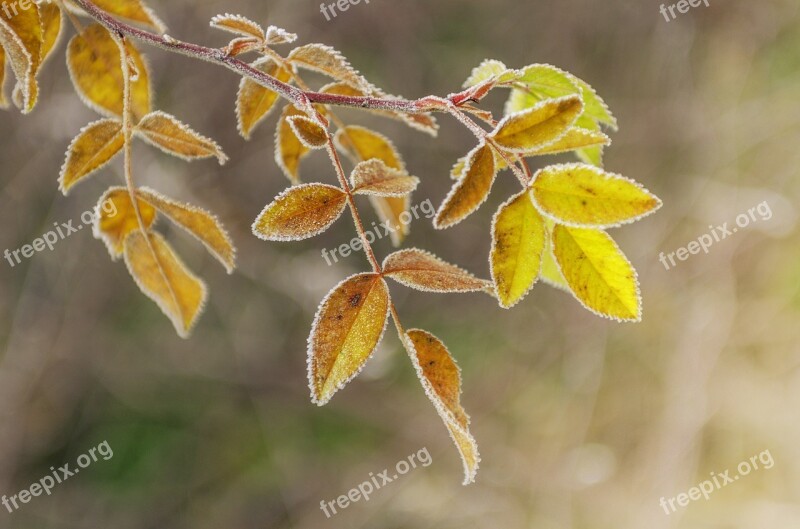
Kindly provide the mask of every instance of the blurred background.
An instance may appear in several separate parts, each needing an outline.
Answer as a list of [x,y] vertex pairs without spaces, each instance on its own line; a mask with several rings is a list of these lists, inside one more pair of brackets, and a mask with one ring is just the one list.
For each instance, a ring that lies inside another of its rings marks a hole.
[[[306,376],[306,340],[317,303],[341,279],[368,266],[360,254],[327,266],[319,251],[345,243],[354,235],[349,220],[311,241],[284,245],[259,241],[249,233],[252,220],[287,184],[273,157],[274,113],[248,143],[237,135],[233,104],[239,79],[218,67],[148,48],[157,106],[217,140],[232,160],[222,168],[212,161],[185,164],[140,143],[135,146],[136,181],[213,211],[223,220],[239,249],[239,267],[231,277],[188,236],[160,223],[192,269],[207,280],[212,295],[190,340],[181,340],[157,307],[140,293],[121,262],[112,262],[103,244],[84,230],[14,267],[0,263],[0,494],[12,495],[106,440],[115,453],[11,514],[0,506],[0,527],[58,529],[377,528],[685,529],[782,528],[800,527],[800,231],[797,224],[800,199],[800,4],[795,0],[713,0],[667,23],[657,2],[370,0],[326,22],[317,2],[293,0],[151,0],[175,38],[220,46],[228,39],[207,26],[212,15],[231,11],[299,33],[300,43],[323,42],[340,49],[371,81],[389,92],[411,97],[454,92],[483,58],[496,58],[515,68],[538,62],[555,64],[591,82],[613,110],[621,125],[606,153],[606,169],[637,179],[666,203],[656,215],[612,233],[639,272],[644,300],[643,323],[617,324],[591,315],[570,296],[541,283],[511,312],[479,294],[444,297],[391,286],[405,326],[426,328],[444,340],[463,368],[464,403],[483,456],[477,483],[463,488],[460,459],[392,331],[364,372],[323,409],[310,404]],[[122,183],[120,160],[63,198],[55,183],[70,139],[96,116],[73,93],[66,69],[62,45],[41,76],[41,101],[31,116],[0,113],[0,249],[16,249],[92,207],[107,185]],[[445,117],[437,141],[394,122],[342,110],[345,121],[373,126],[393,139],[422,183],[414,198],[440,204],[450,185],[449,167],[473,145],[468,132]],[[414,222],[408,241],[487,278],[490,215],[519,185],[503,172],[488,203],[464,224],[436,233],[426,218]],[[667,271],[657,259],[766,200],[774,214]],[[329,501],[425,447],[433,461],[327,519],[319,501]],[[667,515],[658,501],[671,498],[767,449],[775,463]],[[333,182],[333,173],[320,154],[302,166],[305,181]],[[392,251],[386,239],[375,245],[380,258]],[[492,96],[486,105],[500,110],[502,98]]]

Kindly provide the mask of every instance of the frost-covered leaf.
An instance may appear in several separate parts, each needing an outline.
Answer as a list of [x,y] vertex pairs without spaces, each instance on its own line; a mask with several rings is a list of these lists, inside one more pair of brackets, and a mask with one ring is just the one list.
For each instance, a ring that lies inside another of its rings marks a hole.
[[382,266],[385,276],[393,279],[406,286],[428,292],[470,292],[481,291],[491,288],[491,283],[485,280],[480,279],[459,267],[444,261],[429,252],[413,248],[398,251],[388,256]]
[[455,184],[440,207],[434,220],[434,228],[439,229],[447,228],[458,223],[479,208],[488,196],[497,173],[494,154],[488,145],[481,143],[469,153],[463,171],[463,175]]
[[296,66],[324,74],[336,80],[344,82],[353,87],[369,93],[375,88],[350,65],[343,55],[331,47],[321,44],[309,44],[293,49],[287,57],[288,62]]
[[21,108],[23,113],[29,113],[33,108],[38,98],[38,86],[36,78],[41,62],[41,56],[44,39],[41,20],[37,6],[27,9],[17,9],[16,12],[9,9],[0,9],[0,44],[5,50],[8,60],[17,80],[15,91],[18,95],[15,101]]
[[[360,126],[349,126],[338,131],[335,137],[336,144],[343,151],[351,154],[361,161],[365,161],[375,158],[380,160],[390,168],[406,172],[405,166],[398,152],[390,140],[381,134]],[[390,234],[393,244],[398,247],[410,231],[409,223],[401,221],[404,214],[410,218],[410,194],[402,197],[370,197],[371,202],[383,224],[388,222],[392,230]]]
[[540,273],[543,253],[545,245],[545,222],[531,202],[528,190],[524,190],[510,199],[499,208],[494,218],[492,228],[492,247],[490,256],[491,272],[500,305],[507,309],[516,305],[533,287]]
[[577,127],[571,127],[561,138],[556,141],[538,149],[525,153],[525,156],[534,156],[558,154],[566,152],[610,145],[611,141],[609,137],[600,131],[593,131]]
[[[237,95],[236,108],[239,132],[246,139],[250,139],[253,129],[271,112],[279,98],[277,93],[259,84],[247,77],[243,77],[240,82],[239,90]],[[280,67],[269,57],[263,57],[254,62],[251,66],[283,82],[289,82],[292,73]]]
[[520,153],[536,150],[560,139],[573,124],[582,111],[583,107],[580,97],[573,95],[561,98],[545,100],[530,108],[508,116],[501,121],[490,136],[495,143],[505,150]]
[[416,371],[426,393],[444,422],[460,453],[464,469],[464,486],[475,480],[480,460],[477,444],[469,431],[469,417],[460,403],[461,389],[461,378],[460,371],[452,356],[446,347],[437,337],[423,330],[414,329],[407,331],[404,341]]
[[223,30],[235,34],[247,37],[252,37],[264,41],[266,38],[266,34],[263,28],[257,23],[241,15],[227,14],[221,14],[213,17],[210,23],[211,27]]
[[[131,233],[140,229],[139,223],[128,190],[122,187],[115,186],[108,189],[100,199],[96,208],[97,214],[93,228],[94,236],[104,242],[112,258],[115,259],[122,255],[125,240]],[[157,212],[154,207],[137,197],[138,206],[145,229],[149,229],[156,220]]]
[[114,119],[102,119],[85,126],[74,139],[67,150],[66,159],[61,169],[59,180],[59,188],[66,195],[71,188],[80,181],[105,166],[124,147],[124,137],[121,121]]
[[166,197],[151,189],[143,187],[137,190],[137,197],[150,205],[171,220],[186,230],[201,242],[213,256],[221,262],[226,269],[228,273],[232,273],[235,267],[235,250],[229,236],[217,218],[209,212],[191,205],[178,202]]
[[328,133],[320,124],[304,115],[290,116],[287,120],[293,131],[295,136],[302,142],[304,146],[310,149],[322,149],[327,145],[328,137]]
[[[156,30],[162,33],[166,31],[166,26],[145,3],[140,0],[92,0],[95,5],[106,12],[115,16]],[[67,5],[71,11],[83,14],[83,10],[71,1],[67,1]]]
[[277,126],[275,144],[275,154],[276,162],[290,181],[294,184],[299,183],[299,166],[302,159],[309,154],[312,150],[305,146],[295,134],[288,120],[292,116],[306,116],[303,112],[297,109],[292,105],[287,105],[284,109]]
[[308,377],[312,401],[320,406],[326,404],[334,394],[359,373],[380,342],[389,316],[389,295],[388,288],[383,278],[376,274],[358,274],[348,278],[334,288],[322,302],[316,314],[308,343]]
[[346,206],[348,196],[339,188],[323,184],[314,183],[300,185],[287,189],[263,210],[253,224],[252,230],[255,235],[264,240],[275,241],[301,240],[312,237],[323,232],[340,217]]
[[639,321],[641,317],[641,301],[636,271],[609,235],[600,230],[570,227],[557,224],[553,229],[553,241],[554,255],[561,271],[573,294],[585,307],[599,315],[619,321]]
[[227,157],[217,143],[199,134],[173,116],[160,111],[155,111],[143,117],[135,127],[135,133],[145,141],[167,153],[186,160],[190,160],[216,157],[221,165],[227,161]]
[[[71,39],[68,47],[67,60],[71,77],[77,91],[87,105],[102,114],[114,117],[121,117],[123,112],[124,86],[121,53],[116,41],[106,29],[98,24],[93,24]],[[136,78],[131,84],[132,111],[136,122],[150,112],[150,102],[151,98],[149,76],[143,57],[129,40],[125,41],[128,54],[136,69]]]
[[568,284],[564,278],[553,254],[552,235],[552,231],[554,223],[548,219],[544,219],[547,226],[546,233],[546,240],[545,249],[542,255],[542,261],[540,273],[540,279],[545,283],[556,288],[567,292],[571,292]]
[[605,172],[593,166],[584,164],[560,164],[547,167],[535,173],[532,185],[532,194],[538,209],[560,223],[586,227],[605,228],[635,221],[657,210],[661,205],[661,201],[637,183],[622,176]]
[[[0,108],[7,109],[10,105],[4,88],[5,84],[5,75],[6,53],[1,40],[0,41]],[[3,30],[0,27],[0,35],[2,35]],[[0,39],[2,39],[2,36],[0,36]]]
[[179,335],[184,338],[188,337],[192,328],[201,312],[207,297],[207,290],[204,282],[190,271],[160,234],[152,232],[146,234],[138,230],[132,233],[126,238],[124,256],[129,272],[143,293],[153,300],[170,319]]
[[475,86],[494,77],[499,76],[509,71],[505,64],[497,60],[489,59],[485,60],[478,66],[473,69],[470,76],[463,85],[464,88]]
[[44,63],[55,48],[61,34],[63,23],[61,11],[57,5],[52,3],[39,4],[39,8],[42,25],[43,37],[41,53],[41,62]]
[[367,161],[358,163],[351,174],[351,182],[354,193],[381,196],[402,196],[414,191],[419,183],[419,179],[399,170],[388,167],[383,161],[374,158]]
[[288,44],[297,40],[297,35],[289,32],[283,29],[273,25],[271,25],[267,28],[266,35],[267,44],[272,45]]

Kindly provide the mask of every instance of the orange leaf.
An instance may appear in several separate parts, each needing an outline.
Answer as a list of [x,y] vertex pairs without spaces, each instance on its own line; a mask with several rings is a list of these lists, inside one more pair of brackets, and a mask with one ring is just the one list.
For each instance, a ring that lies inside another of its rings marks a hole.
[[357,164],[351,175],[351,181],[354,193],[381,196],[402,196],[413,192],[419,184],[419,179],[404,172],[388,167],[382,160],[373,159]]
[[347,204],[347,195],[339,188],[323,184],[314,183],[300,185],[287,189],[263,210],[252,226],[253,233],[261,239],[271,241],[284,241],[301,240],[312,237],[323,232],[340,217]]
[[13,72],[17,80],[15,91],[20,95],[16,101],[21,107],[24,114],[32,110],[38,98],[38,85],[35,79],[41,62],[41,53],[44,40],[39,12],[37,6],[32,8],[12,11],[8,9],[0,9],[0,45],[5,48]]
[[135,129],[136,134],[147,142],[165,152],[186,160],[202,159],[215,156],[222,166],[228,159],[218,144],[212,140],[202,136],[172,116],[160,111],[155,111],[143,117]]
[[305,114],[291,105],[287,105],[284,109],[277,126],[275,145],[275,158],[278,165],[293,184],[299,183],[299,165],[302,160],[311,150],[303,144],[295,134],[287,119],[293,116],[304,116]]
[[[111,187],[100,199],[96,211],[97,215],[94,226],[94,236],[105,243],[112,258],[115,259],[122,255],[125,241],[130,234],[140,229],[137,217],[128,190],[122,187]],[[145,202],[141,198],[137,198],[138,207],[141,214],[145,229],[149,229],[156,220],[157,212],[152,206]]]
[[412,248],[398,251],[388,256],[383,263],[384,275],[393,279],[406,286],[428,292],[470,292],[487,290],[492,287],[490,282],[477,278],[470,273],[458,267],[442,260],[430,253],[418,249]]
[[375,350],[382,337],[389,314],[389,297],[388,288],[384,280],[376,274],[359,274],[347,278],[333,289],[322,302],[317,312],[308,342],[308,376],[312,401],[321,406],[329,401],[333,394],[355,377]]
[[89,176],[106,165],[124,147],[124,136],[121,122],[115,119],[103,119],[85,126],[73,140],[68,149],[66,159],[62,167],[59,179],[59,186],[62,192],[66,195],[73,186],[83,179]]
[[41,54],[43,64],[57,45],[62,29],[62,16],[61,11],[57,5],[53,3],[47,3],[39,5],[39,9],[42,23],[43,33],[43,40]]
[[[240,82],[236,105],[239,132],[246,139],[250,139],[252,131],[269,113],[275,105],[279,97],[277,93],[244,76]],[[277,66],[275,62],[269,57],[262,57],[250,65],[255,68],[283,82],[287,82],[291,77],[290,72]]]
[[487,199],[497,173],[493,151],[488,145],[481,143],[468,156],[463,171],[463,175],[455,184],[440,207],[434,220],[434,228],[439,229],[444,229],[457,224],[479,208],[482,203]]
[[287,120],[297,138],[302,142],[305,147],[312,149],[319,149],[323,148],[327,145],[328,137],[327,131],[315,121],[303,115],[289,117]]
[[[140,0],[92,0],[95,5],[106,12],[116,16],[154,29],[162,33],[166,31],[166,27],[162,21],[155,15],[153,11]],[[71,11],[83,14],[83,10],[72,3],[67,4]]]

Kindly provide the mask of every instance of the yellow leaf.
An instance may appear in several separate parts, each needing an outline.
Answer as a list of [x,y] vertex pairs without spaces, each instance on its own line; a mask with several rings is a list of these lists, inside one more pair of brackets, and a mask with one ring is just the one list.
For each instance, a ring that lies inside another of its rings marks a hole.
[[426,393],[444,422],[460,453],[464,468],[464,485],[472,483],[476,476],[480,459],[475,441],[469,432],[469,417],[460,403],[461,387],[461,378],[460,371],[452,356],[446,347],[437,337],[423,330],[414,329],[407,331],[404,341],[416,371]]
[[554,255],[561,271],[573,294],[585,307],[599,315],[619,321],[641,321],[641,301],[638,282],[635,270],[613,240],[603,231],[593,229],[575,228],[556,224],[553,230],[553,241]]
[[532,182],[532,194],[538,209],[559,223],[578,226],[605,228],[635,221],[657,210],[661,205],[661,201],[637,183],[619,175],[605,172],[593,166],[584,164],[561,164],[547,167],[537,172]]
[[105,166],[124,147],[124,136],[121,122],[115,119],[103,119],[85,126],[73,140],[67,151],[66,159],[61,169],[59,180],[59,188],[66,195],[73,186],[83,179]]
[[568,284],[564,278],[553,255],[552,236],[552,222],[545,218],[545,224],[548,225],[546,232],[546,242],[545,249],[542,255],[542,263],[540,273],[540,279],[547,284],[553,287],[567,292],[571,292]]
[[321,73],[355,88],[362,90],[368,93],[373,91],[374,87],[356,71],[340,53],[331,47],[321,44],[309,44],[293,49],[287,57],[288,62],[296,66]]
[[266,38],[266,34],[263,28],[257,23],[240,15],[226,14],[221,14],[213,17],[210,24],[212,27],[240,35],[252,37],[264,41]]
[[382,337],[389,314],[389,293],[385,280],[376,274],[359,274],[347,278],[333,289],[322,302],[316,314],[308,343],[308,376],[312,402],[322,406],[329,401],[333,394],[355,377],[375,350]]
[[339,188],[323,184],[314,183],[295,186],[286,190],[264,209],[252,225],[252,231],[259,238],[270,241],[284,241],[301,240],[312,237],[323,232],[340,217],[347,204],[347,195]]
[[53,3],[40,4],[39,7],[43,31],[43,41],[41,53],[42,63],[46,61],[57,44],[62,31],[62,16],[61,11],[57,5]]
[[212,255],[222,263],[228,273],[232,273],[235,267],[235,260],[236,252],[228,234],[215,216],[206,211],[188,204],[180,203],[164,196],[149,188],[139,188],[137,192],[137,197],[144,201],[190,233],[202,243]]
[[[250,139],[252,131],[269,113],[275,105],[279,97],[277,93],[255,82],[249,78],[243,77],[240,82],[236,105],[239,132],[246,139]],[[283,68],[279,68],[271,58],[263,57],[254,62],[251,66],[283,82],[288,82],[291,77],[291,73]]]
[[[428,134],[434,137],[437,136],[439,127],[435,118],[429,113],[410,113],[379,109],[365,109],[369,112],[373,114],[401,121],[412,128]],[[324,86],[320,90],[321,93],[355,97],[363,97],[368,95],[390,99],[394,96],[388,96],[379,90],[375,89],[370,95],[343,82],[334,82]]]
[[463,171],[462,176],[453,187],[440,207],[434,220],[434,228],[439,229],[445,229],[458,223],[478,209],[487,198],[489,194],[497,173],[494,154],[491,148],[487,145],[482,143],[469,153]]
[[315,121],[303,115],[289,117],[287,120],[297,138],[307,147],[311,149],[319,149],[323,148],[327,145],[328,135],[327,131]]
[[[94,236],[104,242],[112,258],[115,259],[122,255],[125,240],[131,233],[140,229],[131,198],[126,188],[120,187],[112,187],[101,197],[96,208],[97,215],[94,226]],[[141,214],[145,229],[149,229],[156,220],[157,212],[152,206],[145,202],[141,198],[137,198],[138,207]]]
[[485,60],[478,66],[473,69],[470,76],[463,85],[464,89],[475,86],[494,77],[499,76],[509,71],[505,64],[496,60],[488,59]]
[[[73,37],[68,46],[67,61],[71,77],[77,91],[87,105],[100,113],[114,117],[121,117],[123,112],[123,94],[124,90],[121,52],[115,40],[106,29],[98,24],[94,24],[85,28],[83,32]],[[127,52],[131,58],[136,69],[136,80],[131,84],[132,110],[135,122],[150,112],[150,84],[146,65],[141,55],[127,39],[126,41]]]
[[17,102],[21,107],[23,113],[29,113],[33,108],[38,98],[38,85],[35,79],[41,62],[41,53],[44,40],[41,21],[37,5],[27,9],[18,8],[14,11],[7,9],[0,9],[0,45],[5,48],[13,72],[17,80],[15,90],[19,95]]
[[504,308],[514,307],[533,287],[539,275],[545,243],[545,222],[532,204],[528,190],[524,190],[510,199],[499,208],[494,218],[492,228],[492,246],[490,258],[491,272],[500,304]]
[[288,119],[293,116],[301,116],[306,115],[292,105],[287,105],[284,109],[280,119],[278,123],[275,142],[275,158],[278,165],[293,184],[299,183],[299,166],[301,161],[311,150],[307,147],[298,139],[290,125]]
[[[4,87],[5,81],[5,71],[6,55],[5,50],[2,44],[2,37],[0,37],[0,108],[6,109],[10,106],[5,91]],[[1,36],[3,31],[0,27],[0,34]]]
[[125,241],[125,261],[131,275],[142,292],[154,301],[171,320],[178,334],[183,338],[187,337],[201,312],[207,297],[207,290],[204,282],[190,271],[160,234],[151,232],[145,235],[142,231],[137,230],[129,235]]
[[[140,0],[92,0],[95,5],[106,12],[116,16],[154,29],[162,33],[166,31],[166,27],[150,8]],[[72,8],[71,10],[83,13],[82,10],[73,4],[67,4]]]
[[611,141],[609,137],[600,131],[593,131],[576,127],[572,127],[558,140],[536,150],[524,153],[527,156],[534,156],[558,154],[575,150],[591,147],[610,145]]
[[429,252],[413,248],[398,251],[388,256],[383,264],[384,275],[393,279],[406,286],[428,292],[471,292],[487,290],[492,285],[487,281],[483,280],[460,268],[444,261]]
[[[396,149],[390,140],[381,134],[359,126],[349,126],[338,131],[335,137],[335,142],[340,149],[354,156],[357,160],[366,161],[375,158],[382,161],[387,167],[405,172],[405,165]],[[403,215],[407,216],[410,205],[410,194],[402,197],[381,197],[371,196],[370,200],[382,223],[387,223],[392,229],[390,236],[394,246],[399,246],[410,231],[409,223],[402,221]]]
[[572,125],[583,110],[583,104],[579,96],[572,95],[556,99],[545,100],[529,109],[508,116],[502,120],[490,135],[491,139],[503,149],[513,152],[523,153],[536,150],[560,139]]
[[354,193],[381,196],[402,196],[414,191],[419,183],[419,179],[409,175],[403,171],[390,168],[383,161],[374,158],[367,161],[358,163],[351,174],[351,181]]
[[202,159],[215,156],[221,165],[227,161],[227,157],[217,143],[212,140],[202,136],[172,116],[160,111],[155,111],[143,117],[135,129],[135,133],[145,141],[167,153],[186,160]]

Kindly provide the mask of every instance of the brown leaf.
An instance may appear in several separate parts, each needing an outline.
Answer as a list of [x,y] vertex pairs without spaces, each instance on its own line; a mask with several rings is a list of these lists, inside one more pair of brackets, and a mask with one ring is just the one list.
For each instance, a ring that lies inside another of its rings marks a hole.
[[559,98],[545,100],[528,109],[510,115],[502,120],[490,135],[491,140],[505,150],[520,153],[537,150],[561,138],[580,115],[583,110],[583,103],[579,95],[571,95]]
[[[98,24],[94,24],[85,28],[82,33],[73,37],[68,46],[67,61],[71,77],[77,91],[87,105],[102,114],[114,117],[121,117],[123,112],[124,86],[121,53],[116,41],[106,29]],[[136,80],[131,82],[132,112],[136,122],[150,112],[150,90],[149,77],[146,65],[141,55],[131,43],[126,39],[127,52],[136,68]]]
[[66,195],[74,185],[103,167],[112,160],[115,155],[121,151],[124,145],[124,136],[121,122],[115,119],[103,119],[85,126],[73,140],[67,151],[66,159],[61,169],[59,180],[59,189]]
[[323,184],[314,183],[295,186],[286,190],[264,209],[252,225],[252,231],[260,239],[272,241],[290,241],[301,240],[312,237],[323,232],[340,217],[347,204],[347,195],[339,188]]
[[195,207],[189,204],[183,204],[166,197],[151,189],[143,187],[137,190],[137,197],[155,208],[164,215],[190,233],[202,243],[213,256],[221,262],[229,274],[234,271],[236,252],[228,234],[216,217],[207,211]]
[[434,228],[439,229],[445,229],[458,223],[479,208],[482,203],[487,199],[497,173],[493,151],[488,145],[481,143],[468,156],[463,171],[463,175],[455,184],[440,207],[434,220]]
[[409,287],[424,291],[441,293],[448,292],[472,292],[490,289],[492,285],[489,281],[480,279],[459,267],[446,262],[428,252],[418,249],[412,248],[398,251],[388,256],[383,263],[383,274]]
[[264,41],[266,38],[266,34],[263,28],[257,23],[241,15],[227,14],[222,14],[212,17],[210,25],[212,27],[247,37],[252,37]]
[[147,234],[138,230],[130,234],[125,241],[124,257],[130,273],[143,293],[153,300],[170,319],[179,335],[184,338],[188,336],[203,308],[207,297],[207,290],[204,282],[190,271],[160,234],[152,232]]
[[328,137],[327,131],[315,121],[303,115],[289,117],[287,120],[297,138],[307,147],[311,149],[322,149],[327,145]]
[[[96,208],[96,217],[94,227],[94,236],[104,242],[112,258],[115,259],[122,255],[126,238],[133,232],[141,229],[128,190],[122,187],[115,186],[108,189],[100,199]],[[157,210],[137,196],[138,207],[141,214],[145,229],[149,229],[156,220]]]
[[134,132],[145,141],[167,153],[186,160],[202,159],[215,156],[222,166],[228,159],[218,144],[212,140],[202,136],[181,122],[175,117],[160,111],[155,111],[143,117],[136,127]]
[[277,126],[275,142],[275,158],[278,165],[293,184],[299,183],[299,167],[301,160],[312,151],[303,144],[295,134],[288,121],[291,116],[304,116],[305,114],[291,105],[287,105],[284,109]]
[[[253,129],[269,114],[280,96],[274,91],[263,86],[244,76],[240,82],[236,105],[239,132],[246,139],[250,139]],[[254,62],[251,66],[283,82],[289,82],[292,73],[280,67],[269,57],[263,57]]]
[[432,334],[422,330],[413,329],[406,332],[405,344],[422,385],[426,393],[444,422],[460,453],[464,467],[464,486],[474,481],[480,460],[477,445],[469,430],[469,418],[460,402],[461,388],[460,370],[444,344]]
[[340,53],[331,47],[321,44],[309,44],[293,49],[287,59],[291,64],[329,76],[348,85],[366,92],[370,92],[375,88],[356,71]]
[[383,161],[374,158],[357,164],[351,175],[351,181],[354,193],[381,196],[403,196],[414,191],[419,183],[419,179],[404,172],[388,167]]
[[348,278],[334,288],[322,302],[317,312],[308,342],[308,377],[312,401],[320,406],[326,404],[334,394],[357,375],[376,348],[382,337],[389,314],[389,292],[385,282],[378,274],[359,274]]
[[19,104],[24,114],[32,110],[38,98],[38,86],[36,78],[41,61],[41,53],[44,40],[41,21],[38,9],[34,5],[32,9],[18,9],[14,11],[7,9],[0,9],[0,45],[5,48],[12,69],[17,80],[15,90],[19,94],[15,102]]

